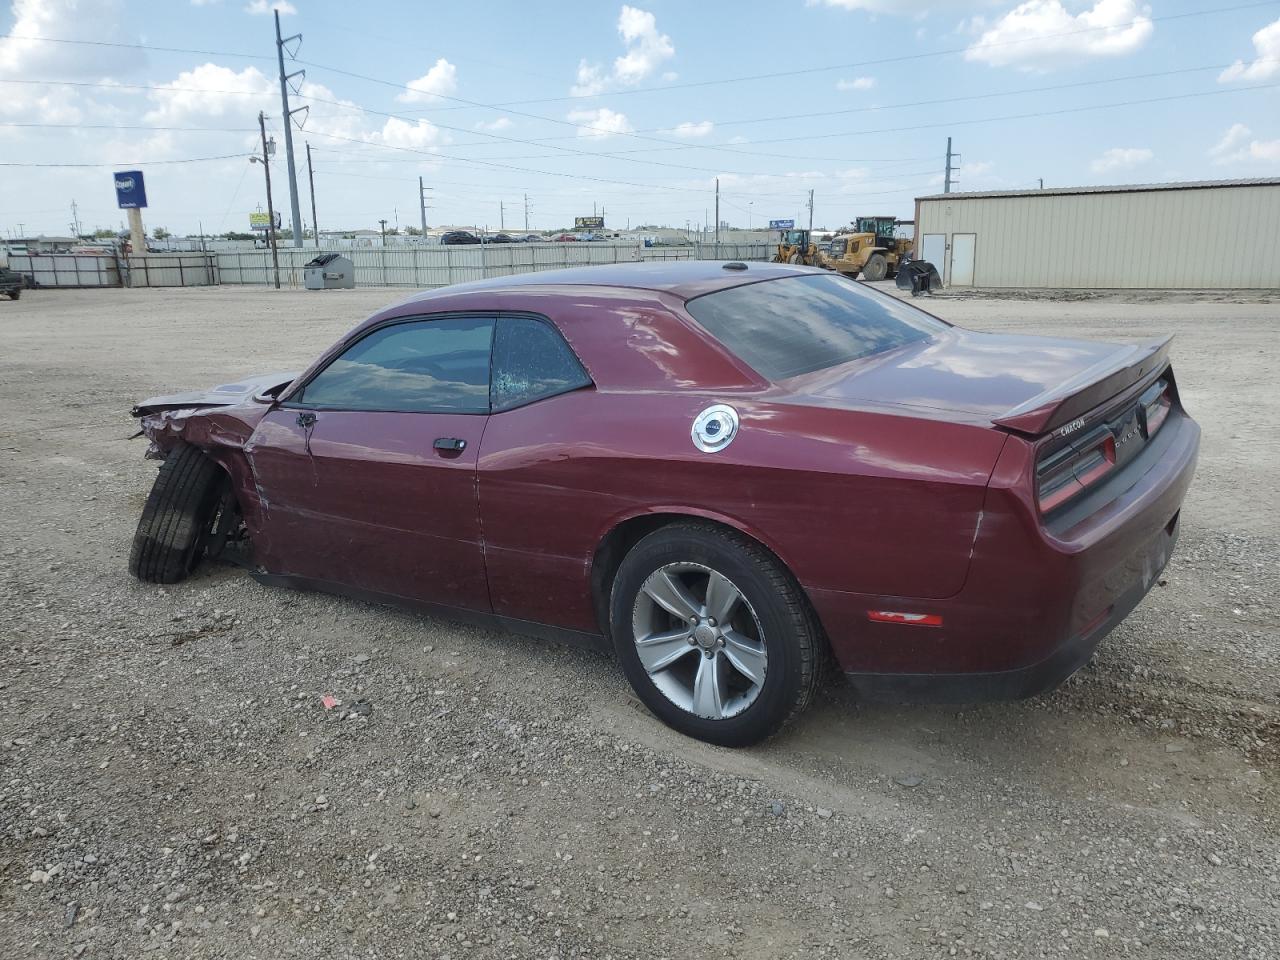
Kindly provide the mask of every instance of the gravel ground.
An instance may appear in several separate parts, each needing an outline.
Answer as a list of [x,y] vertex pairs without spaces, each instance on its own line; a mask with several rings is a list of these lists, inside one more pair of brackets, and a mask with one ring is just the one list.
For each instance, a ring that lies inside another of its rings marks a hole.
[[[213,567],[171,589],[139,585],[125,574],[128,543],[154,473],[126,411],[137,398],[303,364],[353,322],[401,293],[371,289],[326,294],[214,288],[167,291],[37,291],[0,307],[0,623],[0,957],[594,957],[1160,957],[1280,957],[1278,598],[1280,594],[1276,362],[1280,308],[1268,301],[935,299],[932,310],[973,328],[1119,339],[1176,331],[1175,364],[1186,403],[1205,429],[1199,474],[1183,513],[1183,538],[1164,580],[1083,672],[1053,695],[1014,705],[914,708],[861,705],[836,681],[800,722],[761,747],[734,753],[675,736],[640,709],[611,660],[597,654],[478,630],[359,602],[261,587],[235,568]],[[326,712],[322,694],[344,701]]]

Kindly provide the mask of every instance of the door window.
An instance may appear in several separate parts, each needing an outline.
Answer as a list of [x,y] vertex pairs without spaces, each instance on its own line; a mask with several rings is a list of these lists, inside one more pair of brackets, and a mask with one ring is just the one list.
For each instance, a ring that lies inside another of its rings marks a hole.
[[592,383],[577,358],[557,330],[547,322],[527,317],[509,317],[499,320],[495,338],[493,364],[492,407],[495,411],[508,409],[586,386]]
[[351,346],[289,400],[312,407],[349,410],[421,412],[483,413],[489,410],[489,371],[494,322],[491,318],[449,317],[395,324],[378,329]]

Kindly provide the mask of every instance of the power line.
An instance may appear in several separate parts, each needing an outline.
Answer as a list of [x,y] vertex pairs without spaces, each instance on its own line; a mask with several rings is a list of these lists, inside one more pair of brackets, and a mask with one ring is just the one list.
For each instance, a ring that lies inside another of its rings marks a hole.
[[[797,76],[884,65],[960,54],[973,50],[983,50],[1075,36],[1096,32],[1126,29],[1141,21],[1160,22],[1206,16],[1215,16],[1231,12],[1273,6],[1280,0],[1262,0],[1256,2],[1223,7],[1217,7],[1161,16],[1136,18],[1121,24],[1083,28],[1076,30],[940,50],[825,66],[664,85],[612,90],[596,94],[578,95],[501,102],[487,105],[492,108],[594,99],[604,96],[636,95]],[[425,110],[454,110],[468,108],[464,105],[455,107],[421,108]]]
[[193,54],[205,56],[223,56],[240,58],[269,60],[274,58],[265,55],[228,51],[172,47],[128,42],[56,38],[26,35],[12,35],[0,36],[0,41],[27,41],[72,45],[83,45],[108,48],[132,49],[149,51]]
[[99,168],[136,166],[141,167],[165,164],[181,164],[245,158],[249,154],[243,153],[205,157],[139,161],[141,160],[88,163],[61,163],[0,161],[0,167],[59,168]]
[[123,124],[50,123],[17,121],[0,121],[0,126],[20,128],[79,129],[104,129],[193,132],[256,132],[254,128],[204,127],[158,126]]

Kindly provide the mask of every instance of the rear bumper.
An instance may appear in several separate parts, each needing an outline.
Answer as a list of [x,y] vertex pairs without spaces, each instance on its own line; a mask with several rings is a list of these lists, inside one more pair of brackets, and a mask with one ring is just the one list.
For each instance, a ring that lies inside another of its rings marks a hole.
[[1179,529],[1179,517],[1175,515],[1167,532],[1161,532],[1165,542],[1143,556],[1144,575],[1131,583],[1114,601],[1104,619],[1069,638],[1040,661],[1014,669],[965,673],[884,673],[850,672],[845,675],[859,696],[867,700],[887,702],[946,703],[970,703],[1019,700],[1053,689],[1079,670],[1089,661],[1104,637],[1132,612],[1158,580],[1177,540]]
[[[1130,614],[1157,581],[1178,538],[1181,506],[1194,474],[1199,444],[1199,426],[1179,410],[1159,433],[1145,459],[1103,503],[1064,524],[1045,527],[1029,497],[1021,455],[1011,443],[994,471],[966,584],[955,596],[941,601],[824,591],[809,591],[838,660],[856,690],[867,699],[924,702],[969,702],[1020,699],[1056,686],[1087,663],[1102,639]],[[870,610],[891,610],[940,616],[942,626],[868,622]]]

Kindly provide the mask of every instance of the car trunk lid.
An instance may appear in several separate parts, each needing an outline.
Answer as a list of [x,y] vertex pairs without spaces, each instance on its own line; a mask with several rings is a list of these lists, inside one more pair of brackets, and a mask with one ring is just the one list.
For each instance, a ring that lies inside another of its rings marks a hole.
[[940,417],[988,424],[1025,434],[1037,434],[1067,422],[1116,395],[1166,361],[1168,339],[1132,346],[1062,338],[978,333],[956,329],[886,352],[785,380],[781,386],[804,401],[826,406],[869,405],[896,407]]

